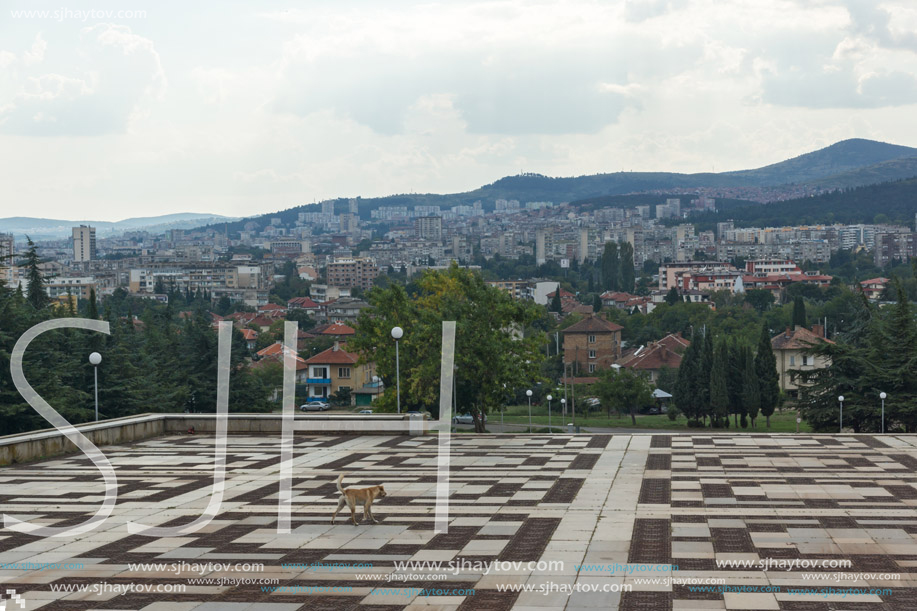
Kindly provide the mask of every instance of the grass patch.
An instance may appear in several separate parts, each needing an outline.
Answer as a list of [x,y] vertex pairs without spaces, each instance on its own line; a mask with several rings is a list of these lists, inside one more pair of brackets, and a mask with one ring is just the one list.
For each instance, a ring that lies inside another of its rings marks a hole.
[[[614,414],[609,419],[605,413],[593,412],[587,416],[577,411],[576,425],[582,427],[628,428],[686,431],[729,431],[735,433],[796,433],[796,414],[795,410],[776,411],[770,418],[770,428],[766,428],[765,419],[762,415],[756,420],[757,428],[748,427],[744,429],[731,426],[727,429],[697,428],[689,428],[685,417],[681,415],[674,421],[669,420],[668,415],[636,415],[637,425],[633,425],[630,415],[619,416]],[[504,413],[504,423],[527,426],[529,422],[527,406],[509,406]],[[546,407],[532,406],[532,426],[548,426],[548,411]],[[551,425],[556,428],[571,423],[572,419],[569,413],[564,417],[552,407]],[[500,411],[489,414],[488,419],[491,424],[500,424]],[[799,433],[809,433],[813,430],[804,420],[799,426]]]

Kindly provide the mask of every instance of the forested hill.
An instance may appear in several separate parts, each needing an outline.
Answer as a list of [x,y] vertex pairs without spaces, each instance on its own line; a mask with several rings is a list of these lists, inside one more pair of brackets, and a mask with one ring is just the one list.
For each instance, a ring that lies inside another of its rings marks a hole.
[[717,221],[734,220],[739,226],[775,226],[822,223],[838,223],[849,224],[883,222],[891,222],[913,227],[917,210],[917,177],[897,182],[866,186],[837,191],[817,196],[763,205],[753,205],[734,208],[714,214],[699,215],[697,221]]

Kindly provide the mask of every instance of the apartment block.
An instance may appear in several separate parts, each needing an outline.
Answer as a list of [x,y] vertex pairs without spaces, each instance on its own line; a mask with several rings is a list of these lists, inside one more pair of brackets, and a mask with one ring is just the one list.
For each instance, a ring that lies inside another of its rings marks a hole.
[[72,229],[73,247],[73,262],[87,262],[95,259],[96,253],[96,228],[82,225]]
[[373,285],[375,279],[379,273],[378,267],[373,259],[368,257],[360,257],[358,258],[351,258],[337,259],[326,266],[326,276],[329,285],[340,287],[354,287],[369,290]]

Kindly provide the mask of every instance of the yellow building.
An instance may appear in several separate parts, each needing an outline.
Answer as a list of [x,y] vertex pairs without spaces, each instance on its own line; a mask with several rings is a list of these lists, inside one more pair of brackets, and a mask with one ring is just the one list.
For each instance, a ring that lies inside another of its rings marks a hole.
[[803,371],[827,368],[831,362],[825,357],[809,355],[805,353],[814,345],[823,342],[834,343],[824,337],[824,327],[820,325],[813,325],[812,330],[797,325],[793,330],[789,329],[771,339],[772,347],[775,355],[780,389],[793,396],[797,395],[800,384],[798,379],[790,372],[794,370]]

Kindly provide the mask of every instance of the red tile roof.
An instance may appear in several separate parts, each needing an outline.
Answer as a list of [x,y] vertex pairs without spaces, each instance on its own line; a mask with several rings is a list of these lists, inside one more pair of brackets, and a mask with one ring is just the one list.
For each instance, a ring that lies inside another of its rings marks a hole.
[[356,364],[359,355],[355,353],[350,353],[345,350],[343,346],[330,348],[306,360],[305,364]]
[[272,303],[268,303],[268,304],[260,306],[257,308],[259,312],[276,311],[284,311],[287,309],[282,306]]
[[607,333],[624,329],[619,325],[615,324],[597,316],[591,315],[563,330],[562,333]]
[[665,346],[670,350],[680,353],[684,351],[688,346],[689,348],[691,342],[683,337],[679,334],[669,334],[656,342]]
[[245,340],[249,341],[257,339],[258,335],[259,335],[257,331],[246,328],[240,330]]
[[318,309],[321,306],[309,297],[299,297],[288,300],[288,308]]
[[771,339],[772,347],[775,350],[805,350],[811,347],[812,344],[816,344],[820,342],[835,343],[801,326],[797,326],[792,330],[788,329]]
[[333,323],[320,327],[316,327],[312,332],[318,335],[333,335],[337,336],[348,335],[354,335],[355,331],[353,328],[341,323]]
[[619,361],[622,366],[634,369],[643,370],[658,370],[664,367],[674,369],[678,368],[682,360],[682,356],[676,352],[670,349],[665,344],[655,343],[648,346],[641,348],[625,360]]

